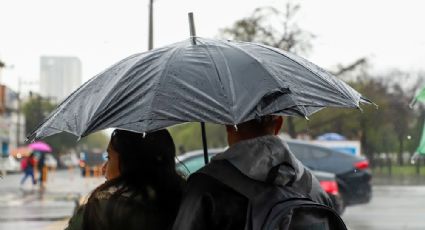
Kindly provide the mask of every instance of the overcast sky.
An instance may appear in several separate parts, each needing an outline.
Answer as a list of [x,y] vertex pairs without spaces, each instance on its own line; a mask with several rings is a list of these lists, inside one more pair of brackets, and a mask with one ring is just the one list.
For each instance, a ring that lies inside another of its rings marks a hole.
[[[16,89],[18,76],[24,81],[38,81],[39,71],[39,56],[44,55],[54,55],[75,56],[81,59],[83,67],[83,80],[88,79],[126,56],[147,50],[148,0],[15,0],[0,0],[0,59],[10,66],[2,72],[1,81]],[[308,59],[325,68],[330,68],[339,63],[347,63],[359,57],[368,57],[377,72],[395,68],[411,71],[424,70],[425,56],[425,32],[423,23],[425,22],[425,0],[303,0],[297,19],[300,26],[316,35],[313,44],[313,50],[307,55]],[[204,37],[216,37],[220,28],[230,26],[236,20],[250,15],[256,7],[273,6],[283,10],[284,1],[265,0],[155,0],[155,25],[154,42],[157,47],[186,39],[189,33],[187,15],[189,11],[194,11],[197,35]],[[34,84],[31,89],[38,90],[38,85]]]

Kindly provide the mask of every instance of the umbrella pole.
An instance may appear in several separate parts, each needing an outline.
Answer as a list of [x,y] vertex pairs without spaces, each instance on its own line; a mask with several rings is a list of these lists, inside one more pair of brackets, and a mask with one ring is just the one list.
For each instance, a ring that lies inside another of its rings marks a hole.
[[188,12],[189,24],[190,30],[190,34],[192,45],[196,45],[196,32],[195,28],[194,21],[193,13],[191,11],[189,14]]
[[[204,122],[201,122],[201,127],[202,139],[204,155],[204,160],[205,164],[208,164],[209,160],[208,154],[207,141],[206,135],[205,124]],[[188,14],[189,24],[190,30],[190,34],[192,45],[196,45],[196,34],[194,20],[193,13],[191,12],[189,13]]]
[[203,143],[204,159],[205,164],[208,164],[209,160],[208,154],[207,143],[206,133],[205,124],[204,122],[201,122],[202,141]]

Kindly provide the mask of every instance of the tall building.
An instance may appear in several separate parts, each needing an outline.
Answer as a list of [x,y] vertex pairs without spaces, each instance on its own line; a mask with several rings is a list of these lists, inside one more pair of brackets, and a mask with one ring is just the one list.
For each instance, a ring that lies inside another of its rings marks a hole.
[[22,144],[25,139],[25,118],[22,113],[18,110],[19,104],[19,98],[18,93],[12,90],[4,85],[0,84],[0,157],[9,155],[9,150],[17,147]]
[[43,56],[40,59],[40,93],[43,97],[47,97],[55,102],[59,102],[66,98],[68,95],[81,85],[82,81],[82,72],[81,61],[76,57]]

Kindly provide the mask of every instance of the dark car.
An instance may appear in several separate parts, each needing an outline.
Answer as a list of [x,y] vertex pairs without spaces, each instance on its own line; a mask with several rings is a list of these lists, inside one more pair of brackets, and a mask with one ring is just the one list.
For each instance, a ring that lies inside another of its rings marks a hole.
[[[316,177],[319,181],[324,191],[328,194],[332,201],[336,210],[341,215],[345,208],[344,203],[339,193],[338,184],[337,185],[335,174],[326,172],[316,171],[311,171]],[[204,160],[203,154],[203,150],[197,150],[190,152],[186,153],[177,157],[177,161],[176,166],[179,172],[183,174],[186,177],[193,173],[205,165]],[[208,152],[210,158],[219,153],[224,151],[226,149],[209,149]]]
[[290,149],[299,160],[310,169],[334,173],[336,177],[340,193],[346,206],[357,204],[366,203],[370,201],[372,196],[371,179],[372,177],[369,168],[369,163],[366,158],[352,155],[340,152],[327,148],[301,141],[287,140]]

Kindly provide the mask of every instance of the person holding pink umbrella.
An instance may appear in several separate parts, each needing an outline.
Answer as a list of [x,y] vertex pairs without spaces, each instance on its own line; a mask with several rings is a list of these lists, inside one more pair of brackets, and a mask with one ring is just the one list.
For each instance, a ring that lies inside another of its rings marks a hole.
[[27,146],[34,152],[39,152],[40,154],[40,158],[38,159],[37,168],[39,172],[39,180],[40,188],[44,187],[43,186],[43,179],[45,176],[44,170],[43,169],[45,165],[45,153],[49,153],[52,152],[52,148],[46,143],[41,141],[37,141],[30,144]]
[[52,152],[52,150],[51,146],[46,143],[41,141],[36,141],[38,142],[34,142],[28,145],[28,148],[32,149],[30,150],[41,152],[48,153]]

